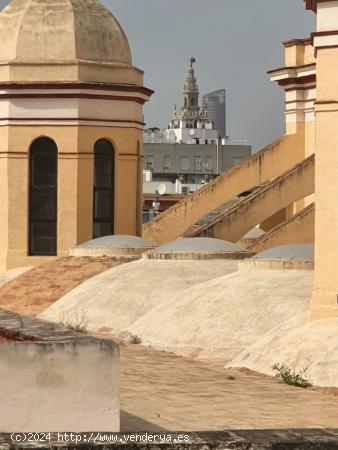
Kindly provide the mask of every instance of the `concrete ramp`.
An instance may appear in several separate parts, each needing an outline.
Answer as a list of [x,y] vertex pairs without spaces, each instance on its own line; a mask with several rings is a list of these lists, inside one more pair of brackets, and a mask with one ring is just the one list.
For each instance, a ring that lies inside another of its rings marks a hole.
[[314,192],[314,181],[315,159],[314,154],[266,184],[230,209],[217,217],[212,221],[200,227],[193,232],[189,237],[206,236],[233,242],[237,242],[249,231],[257,225],[277,212],[293,203],[306,197]]
[[143,237],[157,243],[165,243],[176,239],[183,235],[188,229],[207,214],[243,192],[272,179],[299,163],[304,157],[303,152],[304,144],[303,139],[297,134],[283,137],[221,175],[205,186],[186,198],[143,226]]
[[251,251],[261,252],[271,248],[293,243],[308,244],[314,244],[314,217],[315,205],[312,203],[301,211],[271,230],[248,247]]

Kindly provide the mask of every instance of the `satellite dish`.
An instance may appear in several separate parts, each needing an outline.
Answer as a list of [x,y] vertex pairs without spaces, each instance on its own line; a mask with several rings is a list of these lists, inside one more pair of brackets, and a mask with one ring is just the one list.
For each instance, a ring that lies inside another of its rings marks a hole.
[[193,129],[192,128],[189,132],[190,136],[194,136],[195,134],[195,130]]
[[157,187],[156,192],[160,195],[164,195],[166,192],[167,188],[166,184],[163,183],[161,184]]

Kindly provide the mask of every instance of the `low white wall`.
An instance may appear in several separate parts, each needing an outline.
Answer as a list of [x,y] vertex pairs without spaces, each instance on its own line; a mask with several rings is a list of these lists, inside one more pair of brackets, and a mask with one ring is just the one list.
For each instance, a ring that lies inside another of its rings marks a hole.
[[87,338],[81,341],[68,340],[57,342],[8,342],[0,343],[0,402],[1,406],[0,423],[0,432],[6,433],[19,432],[63,432],[105,431],[118,432],[120,427],[119,382],[119,347],[114,343]]

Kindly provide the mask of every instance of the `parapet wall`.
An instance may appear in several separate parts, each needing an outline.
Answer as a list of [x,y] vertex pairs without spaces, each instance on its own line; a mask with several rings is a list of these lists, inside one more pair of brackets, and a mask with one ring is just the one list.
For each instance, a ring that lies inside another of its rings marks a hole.
[[143,259],[160,260],[208,260],[217,259],[238,260],[242,260],[246,258],[250,258],[256,255],[256,252],[252,251],[246,251],[238,251],[212,252],[200,252],[194,251],[188,252],[184,251],[180,252],[177,251],[173,252],[148,252],[143,255]]
[[119,348],[114,342],[96,339],[85,334],[75,333],[62,326],[55,325],[0,310],[0,383],[1,410],[6,413],[0,414],[0,430],[5,433],[20,432],[103,431],[118,432],[120,425],[119,387]]
[[123,247],[119,248],[111,247],[83,247],[79,246],[77,247],[73,247],[70,251],[70,256],[75,257],[105,257],[124,258],[124,259],[128,258],[132,261],[138,259],[146,251],[153,249],[155,247],[141,247],[137,248]]
[[261,270],[314,270],[314,262],[309,260],[282,260],[284,259],[259,260],[251,259],[246,261],[241,261],[239,264],[238,270],[244,272],[248,271]]

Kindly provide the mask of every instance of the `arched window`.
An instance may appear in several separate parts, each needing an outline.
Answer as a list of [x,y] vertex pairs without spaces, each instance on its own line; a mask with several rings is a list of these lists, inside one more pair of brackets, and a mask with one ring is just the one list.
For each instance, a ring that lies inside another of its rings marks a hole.
[[143,198],[142,194],[143,190],[143,160],[141,156],[141,145],[139,140],[137,143],[137,191],[136,196],[137,194],[136,209],[136,232],[137,236],[142,236],[142,210]]
[[45,256],[49,255],[53,256],[57,254],[57,147],[54,141],[46,137],[42,137],[34,141],[30,149],[29,199],[29,255],[36,255]]
[[115,194],[114,190],[115,180],[115,151],[113,145],[107,140],[102,139],[97,141],[94,147],[94,182],[93,205],[93,239],[100,237],[114,234],[114,209],[115,203],[114,198]]

